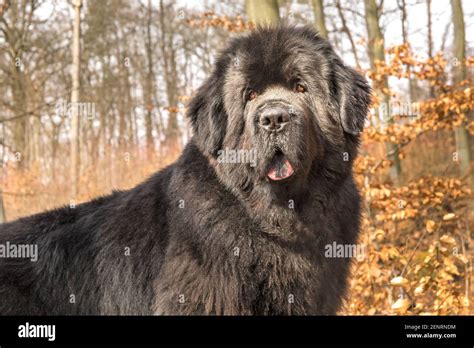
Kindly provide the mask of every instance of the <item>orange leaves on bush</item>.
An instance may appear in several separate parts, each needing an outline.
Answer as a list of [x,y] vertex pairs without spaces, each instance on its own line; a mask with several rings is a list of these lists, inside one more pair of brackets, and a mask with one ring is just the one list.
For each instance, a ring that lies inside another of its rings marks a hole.
[[[388,64],[384,61],[376,61],[374,69],[367,74],[376,84],[384,79],[388,76],[393,76],[399,78],[415,78],[419,80],[428,80],[432,85],[439,86],[442,90],[445,86],[444,79],[447,63],[442,53],[438,53],[432,58],[422,59],[413,53],[409,44],[404,44],[391,47],[386,50],[388,57]],[[470,66],[474,65],[474,57],[470,57],[461,63]]]
[[[461,198],[467,198],[471,191],[457,179],[436,177],[427,176],[409,184],[407,186],[392,188],[387,185],[376,185],[365,190],[366,199],[370,202],[371,208],[378,212],[375,217],[377,221],[394,221],[403,220],[420,216],[429,216],[432,218],[438,214],[442,214],[443,209],[442,204],[445,202]],[[426,224],[427,232],[433,232],[436,223],[430,219]],[[449,221],[454,219],[456,215],[452,213],[442,215],[442,221]]]
[[[365,215],[362,221],[361,243],[368,247],[365,262],[354,263],[351,291],[354,295],[349,303],[346,314],[416,314],[420,315],[469,314],[469,300],[467,296],[466,279],[470,275],[468,255],[461,252],[467,249],[465,232],[467,205],[471,192],[461,180],[449,177],[425,176],[398,187],[386,182],[379,170],[389,168],[392,164],[385,148],[376,144],[389,142],[398,145],[399,158],[404,158],[411,148],[402,148],[423,133],[464,127],[474,135],[474,121],[467,118],[474,106],[472,81],[463,81],[455,86],[448,85],[447,71],[450,66],[441,53],[425,61],[414,55],[408,45],[399,45],[387,50],[388,61],[378,61],[368,75],[372,79],[374,88],[391,97],[396,96],[395,92],[386,89],[386,79],[390,77],[424,80],[434,87],[432,99],[421,101],[408,110],[396,106],[401,102],[392,102],[388,105],[379,105],[384,94],[373,95],[373,107],[378,107],[371,116],[371,125],[365,129],[362,138],[365,148],[370,154],[359,157],[354,164],[355,177],[364,198]],[[470,67],[474,66],[474,57],[470,57],[464,62],[457,62]]]
[[207,12],[199,16],[191,18],[186,21],[189,26],[194,27],[202,28],[211,27],[215,27],[222,28],[230,32],[241,32],[246,31],[252,29],[255,25],[251,22],[247,22],[243,20],[241,16],[233,17],[223,16],[219,16],[213,12]]
[[406,118],[407,122],[389,124],[382,128],[373,126],[367,127],[363,134],[363,139],[365,143],[380,142],[388,142],[405,145],[422,133],[429,131],[435,131],[441,129],[446,129],[450,130],[463,124],[470,132],[474,134],[474,122],[468,122],[466,115],[470,110],[474,109],[474,102],[473,87],[453,89],[441,94],[438,98],[418,103],[420,113],[415,119]]
[[[465,203],[471,192],[462,181],[454,178],[426,176],[400,187],[395,187],[385,184],[362,185],[362,191],[368,210],[363,220],[363,230],[369,229],[369,233],[362,233],[360,242],[368,246],[365,262],[354,263],[351,288],[355,296],[348,307],[346,314],[415,314],[419,315],[460,314],[469,314],[469,302],[463,290],[464,280],[467,274],[468,256],[462,253],[462,231],[459,227]],[[365,174],[369,173],[374,160],[366,157],[359,166]],[[445,212],[447,208],[456,212]]]

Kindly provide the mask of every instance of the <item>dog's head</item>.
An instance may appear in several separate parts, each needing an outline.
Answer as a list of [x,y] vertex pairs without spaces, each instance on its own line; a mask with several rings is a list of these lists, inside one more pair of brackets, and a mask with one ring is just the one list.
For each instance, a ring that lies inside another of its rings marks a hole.
[[248,195],[255,191],[273,201],[283,192],[295,192],[304,190],[311,177],[320,174],[326,177],[340,178],[349,175],[352,161],[356,156],[360,133],[364,125],[370,102],[370,89],[365,79],[354,70],[346,66],[333,50],[330,44],[308,27],[281,27],[273,28],[260,28],[247,35],[234,39],[218,59],[213,73],[199,89],[189,106],[188,115],[192,123],[195,140],[201,150],[214,164],[220,179],[231,189]]

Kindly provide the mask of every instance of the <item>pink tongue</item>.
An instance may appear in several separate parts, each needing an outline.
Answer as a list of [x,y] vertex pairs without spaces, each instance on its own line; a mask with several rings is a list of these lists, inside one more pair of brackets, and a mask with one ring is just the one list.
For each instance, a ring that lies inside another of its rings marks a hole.
[[270,168],[267,174],[267,175],[270,179],[275,181],[282,180],[288,178],[293,175],[294,171],[293,167],[287,159],[283,157],[278,157],[273,160]]

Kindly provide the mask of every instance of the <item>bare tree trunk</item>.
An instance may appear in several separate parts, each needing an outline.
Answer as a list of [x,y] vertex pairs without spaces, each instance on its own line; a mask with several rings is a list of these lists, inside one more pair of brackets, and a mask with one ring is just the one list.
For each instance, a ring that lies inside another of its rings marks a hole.
[[[375,70],[377,61],[385,62],[384,38],[379,25],[379,12],[375,0],[364,0],[365,8],[365,15],[368,37],[368,49],[371,66]],[[387,142],[385,144],[387,156],[392,163],[390,170],[390,177],[394,184],[400,184],[401,169],[401,165],[399,157],[399,153],[397,145],[392,143]],[[375,92],[380,101],[383,110],[386,110],[383,116],[383,122],[386,124],[392,123],[393,121],[388,113],[389,108],[390,96],[384,91],[388,90],[388,81],[386,77],[374,87]]]
[[[342,44],[340,35],[333,35],[331,38],[331,43],[336,49],[336,51],[341,51]],[[337,27],[333,16],[328,16],[328,20],[333,28],[335,28]]]
[[[401,13],[401,20],[402,32],[403,44],[409,45],[408,37],[407,18],[406,4],[405,0],[398,0],[398,6]],[[411,78],[410,74],[411,72],[411,67],[407,64],[406,69],[408,74],[409,84],[409,89],[410,103],[414,103],[418,98],[417,92],[418,88],[416,81],[416,79]]]
[[328,34],[326,26],[325,21],[324,7],[323,0],[312,0],[313,9],[315,24],[315,26],[320,35],[326,39],[328,39]]
[[10,8],[10,3],[6,2],[4,5],[5,10],[9,8],[11,20],[9,24],[5,18],[2,19],[2,35],[7,45],[8,49],[7,53],[11,60],[9,72],[10,78],[6,79],[10,86],[13,100],[13,109],[16,119],[13,126],[13,149],[18,160],[18,165],[20,168],[27,167],[29,162],[28,155],[28,120],[29,114],[27,113],[28,107],[28,96],[26,87],[27,83],[25,80],[23,54],[26,47],[25,43],[27,29],[31,23],[35,6],[31,3],[30,13],[26,14],[28,3],[24,0],[20,2],[15,2]]
[[2,18],[4,14],[8,9],[10,6],[10,0],[4,0],[0,5],[0,18]]
[[336,0],[336,7],[340,18],[342,23],[342,29],[347,36],[350,42],[352,50],[354,55],[355,61],[357,66],[360,67],[360,63],[357,52],[357,49],[350,30],[349,30],[342,8],[340,1],[341,0]]
[[162,59],[166,85],[166,90],[168,106],[168,124],[166,132],[166,140],[170,149],[174,151],[180,147],[179,137],[180,135],[177,118],[178,88],[178,77],[175,48],[173,44],[173,38],[172,34],[168,33],[168,29],[165,22],[165,8],[162,0],[160,2],[160,28],[162,36],[161,43]]
[[56,177],[56,159],[58,147],[58,139],[60,130],[60,126],[56,125],[53,121],[52,123],[51,138],[51,145],[50,143],[51,151],[51,181],[55,183]]
[[146,39],[145,44],[146,48],[147,66],[145,86],[145,120],[146,140],[146,144],[147,154],[150,155],[153,153],[154,147],[153,132],[152,134],[153,126],[153,107],[154,81],[153,58],[153,51],[151,37],[152,13],[152,7],[151,0],[148,0],[147,9],[147,16]]
[[13,143],[15,152],[18,154],[17,158],[19,159],[18,166],[23,168],[28,166],[27,135],[28,124],[27,103],[27,98],[26,91],[24,87],[24,75],[21,69],[21,65],[16,65],[16,59],[21,59],[18,57],[22,54],[18,51],[18,55],[13,62],[12,70],[13,80],[13,95],[15,115],[19,117],[14,123]]
[[[427,39],[428,51],[428,56],[429,58],[433,58],[433,49],[432,28],[432,19],[431,4],[431,0],[427,0],[426,5],[427,3],[427,27],[428,35]],[[429,90],[429,98],[433,98],[434,96],[434,87],[430,85]]]
[[1,191],[0,192],[0,224],[6,222],[6,217],[4,205],[3,199],[3,195]]
[[[452,18],[454,26],[454,36],[453,51],[454,57],[458,59],[458,64],[455,64],[453,68],[453,84],[457,84],[466,79],[467,75],[465,65],[466,54],[465,27],[461,0],[451,0],[452,12]],[[462,177],[467,176],[468,182],[471,188],[474,188],[474,175],[470,170],[470,164],[471,158],[469,134],[464,124],[455,129],[456,149],[460,164],[460,170]]]
[[[3,177],[4,171],[3,173],[4,154],[5,150],[4,139],[4,124],[0,122],[0,145],[2,149],[2,151],[0,155],[0,167],[2,171],[1,173],[2,177],[2,184],[3,182]],[[3,193],[1,189],[0,190],[0,224],[6,222],[6,216],[4,204],[3,199]]]
[[72,72],[72,91],[71,95],[72,111],[71,130],[70,139],[71,145],[70,149],[71,165],[70,169],[71,183],[71,197],[74,201],[78,195],[79,164],[79,129],[80,125],[79,120],[79,114],[78,106],[80,95],[80,16],[82,0],[74,0],[73,3],[75,14],[73,32],[73,45],[72,52],[73,61]]
[[[132,144],[133,140],[126,128],[131,127],[132,109],[132,102],[130,78],[130,71],[129,66],[123,58],[129,57],[128,48],[124,49],[123,52],[118,46],[118,58],[121,63],[119,66],[119,73],[120,89],[123,96],[120,100],[119,105],[119,137],[118,142],[121,152],[127,144]],[[120,33],[123,40],[125,38],[125,34],[121,28]],[[118,38],[118,42],[123,41]]]
[[247,17],[248,15],[249,20],[253,22],[258,25],[267,26],[278,24],[280,20],[279,12],[279,8],[277,0],[246,0],[245,2]]

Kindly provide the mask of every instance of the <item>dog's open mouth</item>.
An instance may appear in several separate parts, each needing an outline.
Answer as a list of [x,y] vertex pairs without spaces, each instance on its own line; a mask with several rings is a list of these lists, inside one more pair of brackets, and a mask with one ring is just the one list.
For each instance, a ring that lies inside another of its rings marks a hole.
[[274,156],[268,170],[267,175],[268,178],[273,181],[279,181],[287,179],[291,177],[294,173],[294,169],[289,161],[281,151],[278,151]]

